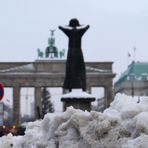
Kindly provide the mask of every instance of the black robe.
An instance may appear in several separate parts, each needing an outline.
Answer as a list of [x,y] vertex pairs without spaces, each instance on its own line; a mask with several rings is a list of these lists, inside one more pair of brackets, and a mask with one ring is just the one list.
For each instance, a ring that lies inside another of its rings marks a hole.
[[66,74],[64,82],[64,86],[63,87],[64,89],[68,89],[70,91],[74,88],[82,88],[84,92],[85,90],[86,92],[86,76],[85,65],[83,56],[81,46],[81,39],[86,30],[90,27],[88,26],[81,28],[72,27],[72,29],[66,28],[60,26],[59,29],[60,29],[68,36],[69,40],[68,52],[67,56],[66,69]]

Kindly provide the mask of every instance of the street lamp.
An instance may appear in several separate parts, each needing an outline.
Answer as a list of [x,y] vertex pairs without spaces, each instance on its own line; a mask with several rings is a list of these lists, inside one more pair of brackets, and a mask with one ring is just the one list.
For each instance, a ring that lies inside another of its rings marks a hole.
[[133,73],[130,74],[131,86],[131,96],[134,97],[135,95],[135,83],[134,85],[135,81],[135,74]]

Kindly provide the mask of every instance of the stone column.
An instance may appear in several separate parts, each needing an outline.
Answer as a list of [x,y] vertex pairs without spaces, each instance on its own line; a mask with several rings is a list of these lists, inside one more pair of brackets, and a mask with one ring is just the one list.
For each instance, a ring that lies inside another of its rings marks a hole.
[[42,92],[41,87],[35,87],[35,94],[34,92],[35,96],[35,119],[40,119],[42,116],[42,104],[41,100],[42,96]]
[[109,107],[111,102],[113,101],[113,91],[112,86],[108,86],[106,87],[105,88],[105,97],[106,99],[105,104],[105,108]]
[[104,109],[108,108],[107,107],[107,95],[108,97],[107,87],[104,87]]
[[14,86],[13,89],[13,124],[17,126],[20,124],[20,87],[18,86]]

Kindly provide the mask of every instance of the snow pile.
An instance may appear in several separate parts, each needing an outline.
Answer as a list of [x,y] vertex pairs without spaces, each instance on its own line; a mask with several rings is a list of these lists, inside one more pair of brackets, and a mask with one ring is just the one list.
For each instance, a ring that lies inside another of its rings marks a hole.
[[60,114],[47,114],[43,120],[38,121],[34,122],[30,122],[27,126],[27,130],[26,131],[25,136],[13,136],[10,134],[7,136],[3,136],[0,140],[0,147],[5,148],[10,148],[14,147],[15,148],[137,148],[141,147],[143,148],[147,148],[148,142],[148,98],[142,98],[140,101],[134,98],[129,97],[124,95],[118,94],[115,99],[111,104],[109,108],[104,111],[104,113],[97,112],[93,111],[89,112],[75,109],[71,107],[67,109],[67,111]]

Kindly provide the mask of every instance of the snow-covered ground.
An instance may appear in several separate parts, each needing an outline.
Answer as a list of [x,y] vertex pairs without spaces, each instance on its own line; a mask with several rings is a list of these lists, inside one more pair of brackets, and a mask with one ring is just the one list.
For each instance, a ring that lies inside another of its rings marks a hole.
[[4,136],[0,138],[0,148],[61,148],[148,148],[148,98],[146,97],[140,98],[140,100],[124,95],[118,94],[113,101],[108,109],[107,109],[102,113],[93,111],[89,112],[85,111],[77,110],[71,107],[68,108],[67,111],[60,114],[47,114],[44,119],[39,121],[31,122],[27,125],[27,129],[24,136],[12,136],[11,134]]

